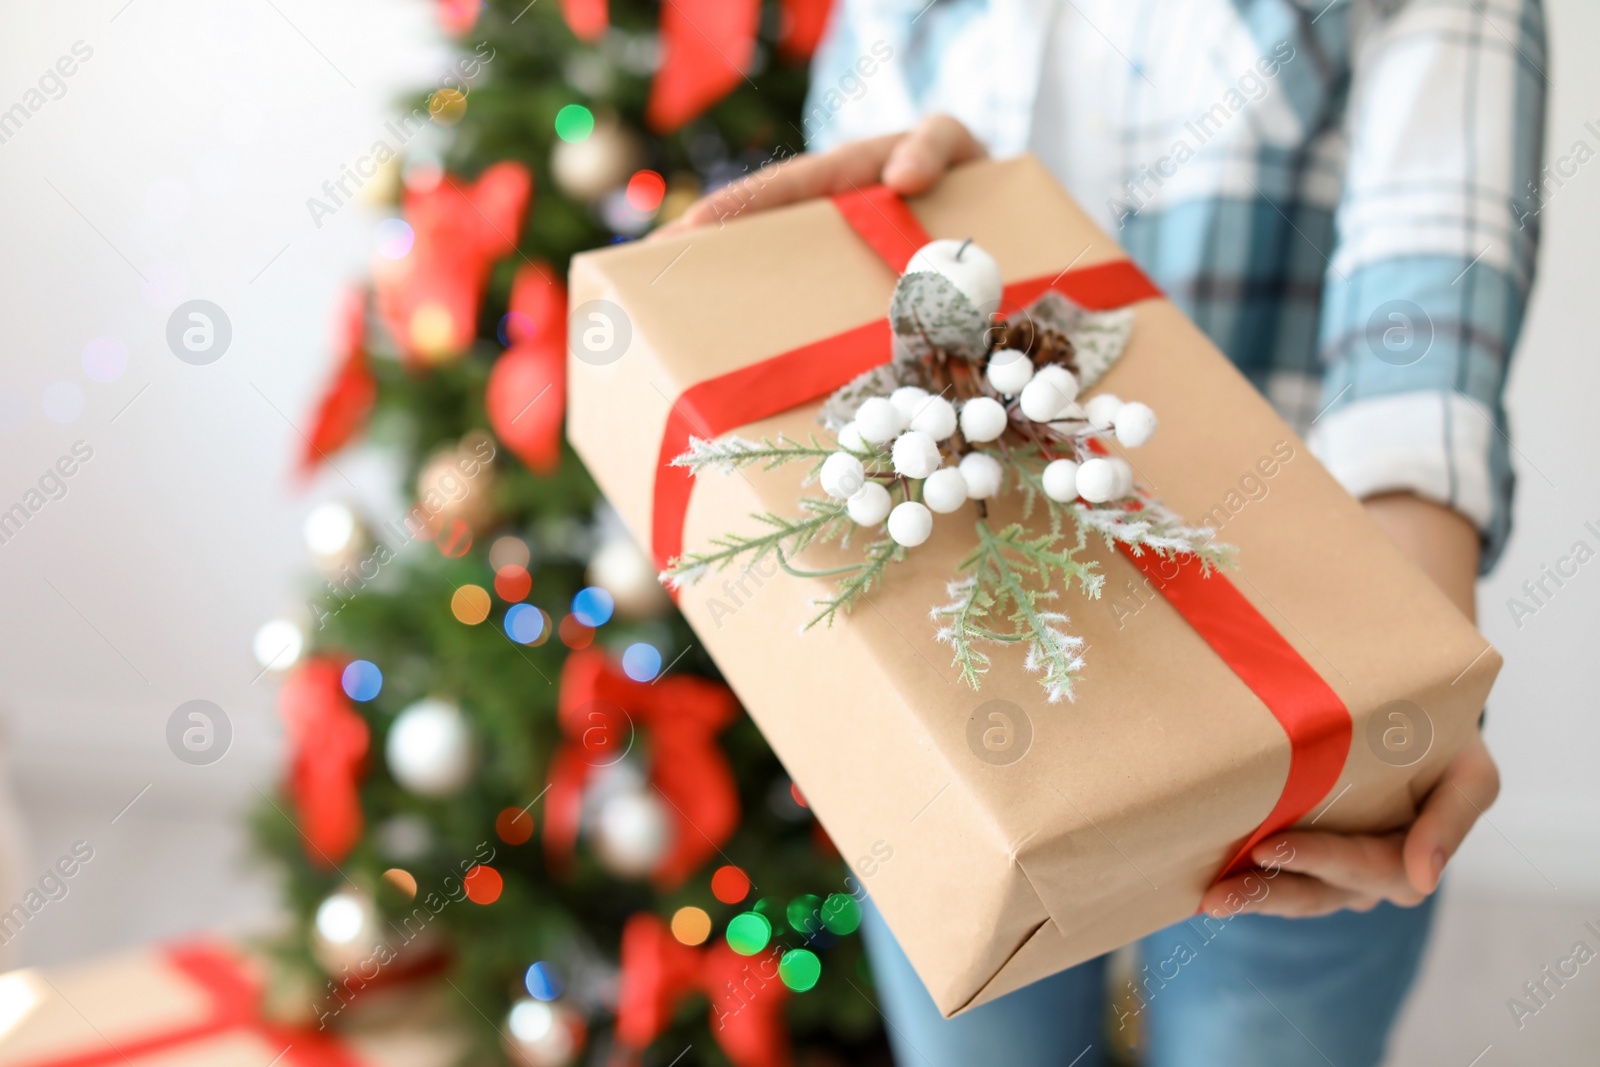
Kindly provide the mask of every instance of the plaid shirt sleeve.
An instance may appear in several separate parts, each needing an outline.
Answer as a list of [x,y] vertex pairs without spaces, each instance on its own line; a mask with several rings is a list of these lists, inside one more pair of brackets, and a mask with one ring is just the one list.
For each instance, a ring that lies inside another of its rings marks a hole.
[[1336,240],[1324,289],[1319,342],[1325,370],[1322,412],[1308,436],[1311,447],[1347,489],[1358,496],[1406,490],[1454,508],[1476,523],[1484,539],[1483,569],[1491,566],[1507,539],[1513,479],[1502,394],[1510,354],[1520,328],[1533,273],[1538,231],[1538,188],[1547,82],[1544,21],[1539,0],[1413,0],[1352,30],[1352,71],[1344,131],[1348,165],[1335,219]]

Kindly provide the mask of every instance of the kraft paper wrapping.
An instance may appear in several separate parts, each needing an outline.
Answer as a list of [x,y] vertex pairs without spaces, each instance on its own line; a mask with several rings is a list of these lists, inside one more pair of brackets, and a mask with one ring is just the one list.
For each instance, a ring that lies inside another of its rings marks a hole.
[[[1090,542],[1108,580],[1100,602],[1068,593],[1069,630],[1085,637],[1087,665],[1074,702],[1048,705],[1018,650],[997,649],[980,693],[962,684],[928,616],[973,540],[970,515],[938,516],[933,538],[889,570],[883,587],[835,626],[799,633],[828,584],[765,569],[712,575],[681,593],[681,609],[880,908],[943,1013],[952,1015],[1189,916],[1233,849],[1264,819],[1281,793],[1290,757],[1285,732],[1263,704],[1121,555]],[[1166,300],[1139,302],[1130,347],[1097,388],[1150,404],[1162,421],[1153,442],[1127,454],[1144,486],[1193,523],[1223,521],[1217,539],[1237,545],[1240,565],[1228,577],[1346,702],[1354,720],[1351,747],[1340,781],[1312,816],[1321,830],[1381,830],[1402,824],[1471,732],[1501,660],[1474,628],[1376,526],[1218,350]],[[884,316],[896,278],[825,200],[755,214],[717,229],[587,253],[573,262],[571,306],[607,299],[627,315],[632,337],[621,357],[604,365],[571,359],[568,436],[641,545],[649,546],[655,459],[670,407],[687,386]],[[1034,158],[963,166],[911,207],[932,237],[970,237],[998,258],[1007,283],[1124,258]],[[753,530],[752,512],[797,513],[799,465],[698,478],[687,516],[685,546],[704,548],[715,534]],[[980,706],[999,699],[1019,706],[1032,737],[1020,759],[998,763],[968,726]],[[1382,758],[1368,724],[1385,704],[1380,735],[1397,700],[1418,706],[1417,736],[1432,732],[1424,755]],[[819,403],[808,403],[739,432],[803,439],[815,429]],[[813,546],[801,563],[822,570],[844,560],[832,546]],[[991,503],[992,528],[1019,514],[1015,496]]]

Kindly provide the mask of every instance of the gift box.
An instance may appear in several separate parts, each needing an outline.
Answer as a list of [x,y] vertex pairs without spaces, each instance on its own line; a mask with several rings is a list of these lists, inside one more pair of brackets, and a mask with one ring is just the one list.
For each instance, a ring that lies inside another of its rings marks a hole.
[[[968,164],[909,204],[874,188],[754,214],[717,228],[587,253],[572,266],[569,437],[624,520],[661,563],[728,532],[751,532],[753,513],[794,514],[803,473],[792,467],[694,479],[670,462],[696,438],[809,439],[826,396],[891,356],[886,312],[899,272],[928,238],[971,238],[999,262],[1009,312],[1052,290],[1085,309],[1132,309],[1129,343],[1095,388],[1144,401],[1162,416],[1159,436],[1129,456],[1147,493],[1236,548],[1237,567],[1203,576],[1193,562],[1132,555],[1088,543],[1106,581],[1100,599],[1063,599],[1087,661],[1072,702],[1048,703],[1020,650],[998,650],[978,692],[962,682],[928,615],[974,542],[972,523],[944,522],[845,617],[802,633],[829,580],[783,573],[774,561],[681,588],[680,607],[884,915],[942,1012],[952,1015],[1194,914],[1205,889],[1254,841],[1298,822],[1324,830],[1377,831],[1404,825],[1453,754],[1470,738],[1501,659],[1427,578],[1409,562],[1204,335],[1160,295],[1033,158]],[[803,566],[818,573],[848,557],[833,544],[808,547]],[[1014,493],[988,501],[991,526],[1021,517],[1022,503]]]
[[[440,1013],[426,1011],[411,1003],[402,1024],[356,1026],[341,1036],[310,1026],[285,1025],[268,1020],[261,1011],[264,964],[221,942],[196,942],[140,950],[69,967],[16,971],[0,976],[0,1066],[19,1067],[264,1067],[447,1067],[457,1061],[464,1046],[459,1037],[437,1022]],[[425,1028],[419,1021],[430,1017],[437,1021]]]

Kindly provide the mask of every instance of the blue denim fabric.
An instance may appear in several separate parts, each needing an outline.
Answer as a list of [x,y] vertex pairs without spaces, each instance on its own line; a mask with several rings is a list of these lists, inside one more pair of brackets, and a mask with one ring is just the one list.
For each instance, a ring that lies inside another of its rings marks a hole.
[[[1144,1067],[1375,1067],[1382,1060],[1386,1039],[1415,975],[1428,936],[1436,897],[1411,910],[1384,904],[1367,913],[1341,912],[1321,918],[1295,920],[1245,914],[1220,923],[1189,920],[1148,936],[1139,943],[1138,995],[1110,1026],[1140,1026],[1144,1037],[1140,1051]],[[1105,957],[1089,961],[949,1020],[943,1019],[877,910],[867,901],[862,929],[897,1065],[908,1067],[1104,1067],[1109,1048]]]

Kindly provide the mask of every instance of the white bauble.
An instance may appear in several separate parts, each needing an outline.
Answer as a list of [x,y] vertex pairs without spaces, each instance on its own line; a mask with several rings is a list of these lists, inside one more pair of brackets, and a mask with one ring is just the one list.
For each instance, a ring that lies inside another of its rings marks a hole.
[[1120,406],[1115,415],[1113,423],[1117,439],[1125,447],[1138,447],[1148,442],[1157,428],[1157,418],[1152,409],[1143,403],[1129,402]]
[[1002,395],[1009,398],[1019,394],[1035,374],[1032,361],[1024,352],[1014,349],[999,349],[990,355],[986,375],[989,385]]
[[624,618],[641,619],[659,617],[671,607],[671,600],[658,579],[658,570],[651,559],[633,541],[627,534],[620,533],[605,540],[590,559],[587,571],[589,582],[612,594],[616,612]]
[[621,793],[608,799],[600,808],[591,836],[597,855],[609,871],[621,877],[634,878],[647,876],[665,855],[671,843],[672,828],[667,809],[652,792],[639,791]]
[[967,502],[968,498],[966,482],[957,468],[942,468],[932,473],[925,481],[923,487],[923,501],[931,511],[939,513],[951,513],[957,511]]
[[509,1058],[518,1067],[568,1067],[576,1061],[586,1039],[586,1028],[581,1016],[571,1007],[559,1001],[549,1002],[524,998],[513,1004],[503,1029],[504,1046]]
[[984,443],[994,441],[1003,435],[1008,423],[1008,418],[1004,405],[990,397],[977,397],[967,401],[963,406],[960,415],[960,428],[967,441],[974,443]]
[[901,429],[907,427],[918,410],[929,397],[929,390],[916,386],[901,386],[891,393],[889,399],[901,416]]
[[614,121],[603,121],[595,126],[589,137],[577,142],[558,141],[551,154],[552,176],[560,189],[573,198],[589,202],[597,201],[608,192],[623,185],[642,160],[642,151],[637,135]]
[[1114,457],[1111,459],[1117,474],[1117,481],[1114,491],[1114,499],[1123,499],[1132,493],[1134,486],[1134,474],[1131,465],[1124,459]]
[[857,431],[864,441],[874,444],[883,444],[895,438],[902,428],[900,414],[888,398],[872,397],[862,403],[856,413],[854,421]]
[[897,544],[907,547],[915,547],[925,542],[931,534],[933,522],[932,514],[928,507],[921,503],[913,501],[904,501],[893,508],[889,515],[887,525],[889,535]]
[[865,452],[870,450],[870,446],[861,435],[856,424],[853,420],[844,426],[839,432],[837,438],[841,447],[854,452]]
[[1078,498],[1077,478],[1080,464],[1068,459],[1056,459],[1046,466],[1042,475],[1042,483],[1045,494],[1052,500],[1063,503],[1070,502]]
[[286,670],[298,661],[304,648],[304,637],[298,624],[286,619],[274,619],[264,624],[257,630],[252,643],[252,651],[257,662],[261,667],[277,671]]
[[312,953],[320,965],[331,974],[338,975],[344,968],[359,969],[364,963],[369,964],[385,940],[382,924],[375,903],[369,894],[354,888],[343,888],[321,901],[314,916],[311,943]]
[[892,501],[888,490],[882,485],[876,482],[868,482],[862,486],[858,492],[849,498],[846,508],[848,515],[856,524],[864,526],[874,526],[884,521],[890,512]]
[[1058,418],[1071,400],[1054,383],[1041,373],[1035,375],[1021,391],[1019,405],[1024,416],[1035,422],[1049,422]]
[[1091,503],[1103,503],[1116,498],[1120,479],[1116,466],[1110,459],[1097,457],[1086,461],[1078,468],[1076,480],[1078,494]]
[[474,769],[474,747],[470,727],[458,707],[443,700],[428,698],[412,704],[398,714],[389,732],[386,744],[386,760],[393,777],[409,791],[423,796],[442,797],[454,794],[466,784]]
[[1047,380],[1063,398],[1061,409],[1063,413],[1076,400],[1080,390],[1080,386],[1076,376],[1066,368],[1058,364],[1048,364],[1035,371],[1034,380]]
[[939,239],[926,244],[913,255],[905,272],[931,271],[941,274],[974,305],[981,315],[987,316],[998,310],[1003,292],[1002,276],[997,262],[983,249],[969,241],[953,239]]
[[942,458],[934,438],[923,431],[911,430],[900,435],[895,441],[892,451],[892,462],[897,473],[910,478],[925,478],[939,468]]
[[930,396],[921,403],[909,423],[910,429],[926,433],[936,441],[941,441],[950,437],[955,431],[957,424],[957,417],[955,409],[951,403],[942,396]]
[[1104,393],[1091,398],[1084,406],[1085,415],[1092,426],[1102,430],[1109,428],[1113,425],[1117,413],[1124,404],[1115,394]]
[[962,457],[958,469],[966,485],[969,498],[979,500],[995,497],[1000,491],[1003,479],[1003,469],[998,460],[988,455],[974,452]]
[[848,499],[861,489],[865,481],[865,471],[861,461],[847,452],[834,452],[824,460],[819,473],[819,480],[822,490],[835,499]]

